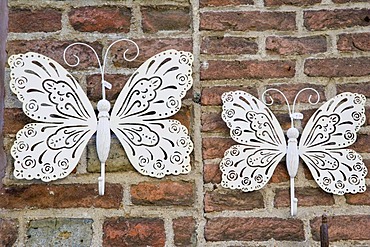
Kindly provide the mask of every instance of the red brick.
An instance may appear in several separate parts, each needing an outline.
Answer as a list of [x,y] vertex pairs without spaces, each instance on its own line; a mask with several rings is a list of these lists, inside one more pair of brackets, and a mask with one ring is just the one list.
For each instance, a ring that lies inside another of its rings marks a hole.
[[160,31],[185,31],[190,29],[191,20],[190,11],[188,7],[182,7],[184,8],[179,7],[169,6],[147,6],[141,8],[142,16],[142,21],[143,31],[147,33],[154,33]]
[[196,223],[193,217],[181,217],[173,220],[173,225],[172,223],[174,234],[174,240],[175,246],[195,246],[196,244]]
[[170,118],[175,119],[181,122],[181,124],[185,126],[188,130],[190,133],[192,128],[191,123],[193,118],[194,118],[192,114],[193,113],[193,109],[192,106],[187,105],[183,105],[177,113]]
[[367,26],[370,24],[369,19],[369,15],[370,13],[368,9],[337,9],[333,10],[328,10],[306,11],[304,13],[304,26],[309,30],[325,30],[332,29],[347,28],[359,26]]
[[[104,79],[113,85],[111,89],[106,89],[106,99],[109,101],[116,100],[123,87],[126,83],[130,76],[131,75],[113,74],[105,74]],[[87,94],[90,100],[96,102],[102,99],[101,75],[99,74],[92,74],[94,75],[89,75],[87,78]]]
[[168,206],[175,205],[190,206],[194,203],[195,197],[194,188],[194,184],[189,182],[162,181],[160,182],[142,182],[136,185],[132,185],[130,190],[132,203],[138,205],[145,205]]
[[271,7],[272,6],[292,5],[293,6],[307,6],[316,4],[321,3],[321,0],[264,0],[265,4],[265,6]]
[[0,218],[0,246],[4,246],[5,247],[10,246],[8,247],[13,246],[16,241],[18,237],[18,221],[13,219]]
[[200,19],[200,30],[219,31],[263,31],[270,30],[289,31],[296,30],[296,26],[295,15],[293,12],[279,12],[275,11],[271,12],[247,11],[230,11],[228,12],[205,12],[201,14]]
[[337,94],[344,93],[342,92],[347,92],[360,93],[364,95],[368,98],[370,98],[370,81],[366,82],[356,83],[336,84],[337,91]]
[[62,15],[60,10],[48,8],[38,9],[23,9],[13,8],[9,10],[9,32],[21,33],[40,32],[54,32],[62,29],[62,25],[61,21]]
[[[74,54],[78,56],[80,60],[80,64],[75,67],[71,67],[66,64],[63,59],[63,53],[66,47],[71,44],[75,43],[75,41],[68,41],[46,40],[16,40],[14,41],[9,41],[7,45],[7,53],[10,55],[21,53],[25,53],[29,51],[36,52],[51,58],[60,64],[70,72],[80,69],[85,69],[92,66],[98,67],[98,63],[92,50],[86,46],[76,45],[71,48],[67,51],[66,56],[67,61],[71,64],[75,64],[76,60],[73,56]],[[102,53],[102,46],[99,42],[95,42],[91,43],[87,42],[88,45],[92,46],[100,57]]]
[[96,7],[81,7],[72,9],[68,14],[69,20],[71,25],[75,30],[83,32],[93,32],[95,31],[103,33],[115,33],[119,32],[128,33],[130,30],[131,10],[125,7],[116,7],[112,6]]
[[370,140],[370,135],[363,134],[359,134],[358,133],[356,142],[350,146],[349,147],[349,148],[354,150],[359,153],[370,153],[370,144],[369,146]]
[[259,208],[264,208],[264,201],[263,196],[260,191],[247,192],[243,192],[239,190],[225,190],[220,189],[212,191],[206,191],[204,199],[204,208],[206,213],[213,212],[219,212],[229,210],[233,210],[242,211],[251,210]]
[[158,247],[165,246],[166,236],[164,227],[164,223],[162,219],[154,218],[133,218],[115,217],[106,219],[103,225],[103,247],[114,247],[118,246],[125,247],[130,247],[134,246],[141,247],[147,246]]
[[271,36],[266,38],[266,48],[267,52],[271,54],[286,55],[296,55],[313,54],[327,51],[327,44],[326,37],[322,36],[300,37],[302,38],[292,37],[283,37]]
[[270,183],[279,183],[286,182],[290,180],[290,177],[287,171],[286,164],[285,160],[279,163],[275,169],[271,178],[269,182]]
[[370,41],[369,43],[370,37],[370,33],[352,33],[350,34],[343,34],[339,35],[337,43],[337,49],[341,51],[370,51]]
[[[268,88],[266,89],[273,88],[280,90],[285,95],[288,100],[289,104],[292,105],[294,101],[294,99],[299,91],[305,88],[312,88],[318,91],[319,93],[320,99],[319,103],[325,100],[325,87],[321,85],[309,84],[301,83],[303,84],[277,84],[266,87]],[[303,90],[299,95],[298,100],[297,98],[297,103],[308,103],[308,99],[312,94],[312,98],[311,101],[315,102],[317,100],[317,96],[315,92],[311,90]],[[275,91],[272,90],[267,93],[273,98],[274,102],[274,106],[276,104],[286,105],[285,101],[282,95],[279,93]],[[300,108],[294,109],[299,112]],[[269,99],[266,99],[269,104]]]
[[241,55],[242,54],[256,54],[258,51],[258,45],[255,39],[250,38],[238,37],[233,37],[211,36],[203,37],[201,47],[201,53],[206,54],[226,55],[233,54]]
[[227,133],[229,130],[224,122],[221,117],[221,113],[202,113],[202,115],[201,119],[202,125],[201,130],[204,132],[222,132]]
[[[370,186],[368,186],[366,191],[362,193],[352,194],[345,194],[346,201],[348,204],[355,205],[370,205]],[[369,174],[369,171],[368,172]]]
[[266,218],[259,218],[221,217],[208,219],[205,228],[205,237],[207,241],[229,241],[233,240],[238,241],[266,241],[272,238],[276,240],[297,241],[303,241],[305,240],[303,224],[302,220],[296,219]]
[[[329,236],[330,243],[337,241],[350,240],[370,240],[370,215],[343,215],[339,216],[328,216]],[[312,236],[314,240],[319,241],[320,239],[320,233],[321,217],[317,217],[310,221]]]
[[203,138],[202,145],[203,155],[203,159],[223,158],[224,154],[225,151],[233,145],[237,144],[235,141],[230,138],[229,138],[209,137],[211,138]]
[[73,184],[55,185],[33,184],[35,185],[6,187],[0,191],[1,200],[0,201],[0,208],[11,209],[36,208],[42,209],[49,208],[79,208],[77,207],[88,208],[92,207],[99,208],[114,208],[118,209],[121,203],[123,194],[122,186],[117,184],[106,184],[105,192],[105,196],[98,196],[98,188],[97,184]]
[[339,77],[362,76],[366,76],[370,75],[370,59],[367,57],[359,57],[357,58],[339,58],[317,59],[306,59],[304,67],[304,73],[311,77],[319,76],[328,77]]
[[228,6],[232,6],[249,5],[253,5],[255,1],[251,0],[201,0],[199,1],[200,7],[215,7]]
[[238,90],[243,90],[255,96],[256,98],[258,95],[257,90],[255,87],[231,86],[213,86],[215,87],[203,88],[202,93],[201,100],[201,104],[206,106],[213,105],[221,105],[222,101],[221,102],[221,97],[224,92],[226,92]]
[[[322,189],[318,188],[311,188],[307,187],[303,188],[299,187],[300,188],[295,188],[295,196],[298,200],[298,205],[301,206],[306,206],[306,207],[322,205],[323,206],[329,206],[335,204],[334,199],[332,194],[325,193]],[[278,208],[283,207],[290,207],[290,193],[289,189],[277,189],[274,201],[274,205]]]
[[162,38],[160,39],[133,39],[134,42],[136,42],[140,50],[140,54],[134,61],[130,62],[125,61],[123,57],[124,52],[128,49],[126,56],[131,59],[136,55],[136,50],[134,46],[126,42],[120,42],[113,46],[111,50],[113,64],[117,67],[129,68],[133,68],[137,67],[143,63],[148,59],[156,54],[169,49],[173,49],[185,51],[192,52],[192,40],[187,38]]
[[209,80],[232,79],[241,79],[245,78],[252,79],[258,79],[281,78],[289,78],[294,77],[295,73],[295,61],[280,61],[276,60],[266,61],[255,61],[250,60],[238,61],[237,60],[231,61],[220,61],[212,60],[208,62],[208,68],[202,67],[201,69],[200,76],[202,80]]
[[33,120],[32,120],[26,116],[21,108],[5,108],[4,111],[4,122],[3,133],[6,134],[15,134],[21,129],[28,123],[33,122]]
[[204,183],[213,183],[217,184],[221,182],[221,172],[219,168],[219,163],[207,162],[205,162],[203,172]]

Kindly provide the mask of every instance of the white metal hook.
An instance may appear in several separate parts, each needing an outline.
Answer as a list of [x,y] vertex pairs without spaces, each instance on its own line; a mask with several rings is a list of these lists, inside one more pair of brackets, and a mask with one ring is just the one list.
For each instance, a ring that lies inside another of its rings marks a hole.
[[297,215],[298,199],[296,198],[295,197],[294,179],[294,177],[291,177],[290,180],[290,193],[291,209],[291,216],[295,216]]

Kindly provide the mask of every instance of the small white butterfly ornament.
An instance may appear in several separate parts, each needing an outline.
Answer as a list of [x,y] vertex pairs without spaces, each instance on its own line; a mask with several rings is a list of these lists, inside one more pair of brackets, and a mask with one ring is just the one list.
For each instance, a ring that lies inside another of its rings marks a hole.
[[136,46],[136,56],[132,59],[126,58],[127,49],[124,54],[124,60],[133,61],[139,54],[138,46],[132,40],[122,39],[114,42],[107,48],[102,65],[95,50],[89,45],[82,43],[75,43],[67,47],[64,53],[64,60],[69,66],[78,66],[79,58],[74,55],[78,63],[71,65],[66,60],[66,50],[75,44],[83,45],[92,49],[98,60],[102,79],[102,99],[96,104],[99,112],[97,117],[89,100],[79,84],[61,65],[49,58],[33,52],[11,56],[8,63],[11,69],[10,76],[10,88],[18,97],[23,104],[23,110],[27,116],[39,122],[25,125],[16,135],[16,140],[11,149],[11,153],[14,159],[14,176],[19,179],[40,179],[46,182],[66,177],[76,166],[90,138],[96,131],[96,144],[98,156],[101,163],[101,175],[99,179],[99,194],[104,195],[105,177],[105,163],[108,157],[111,139],[110,129],[113,131],[123,146],[131,163],[141,174],[159,178],[171,174],[175,175],[188,173],[191,169],[189,156],[193,149],[193,144],[188,135],[187,129],[179,121],[172,119],[165,119],[177,113],[181,106],[181,100],[192,85],[192,66],[193,56],[188,52],[169,50],[160,53],[152,57],[145,62],[134,72],[121,91],[110,114],[110,103],[106,100],[105,89],[112,86],[104,80],[105,67],[108,52],[113,45],[122,41],[130,42]]
[[329,193],[338,194],[363,192],[366,190],[365,179],[367,169],[362,160],[361,156],[353,150],[345,148],[356,141],[356,133],[365,121],[365,111],[364,107],[366,100],[364,95],[353,93],[342,93],[324,103],[307,122],[298,144],[299,131],[294,127],[294,120],[303,118],[302,114],[295,112],[296,101],[299,94],[305,90],[313,90],[317,95],[317,101],[312,103],[310,94],[309,103],[317,104],[319,100],[319,93],[311,88],[305,88],[298,92],[294,100],[292,112],[285,94],[276,89],[267,89],[261,97],[265,100],[265,94],[270,91],[276,91],[282,95],[287,104],[291,120],[291,128],[287,131],[288,143],[287,143],[282,128],[274,115],[266,105],[271,105],[274,100],[270,97],[271,103],[265,104],[253,96],[243,91],[235,91],[224,93],[222,97],[223,105],[222,118],[230,129],[230,136],[241,145],[235,145],[227,150],[220,164],[220,168],[222,172],[222,187],[252,191],[262,188],[268,182],[281,159],[286,155],[286,164],[290,179],[291,215],[296,215],[298,199],[294,196],[294,179],[297,173],[300,156],[308,167],[314,179],[323,190]]

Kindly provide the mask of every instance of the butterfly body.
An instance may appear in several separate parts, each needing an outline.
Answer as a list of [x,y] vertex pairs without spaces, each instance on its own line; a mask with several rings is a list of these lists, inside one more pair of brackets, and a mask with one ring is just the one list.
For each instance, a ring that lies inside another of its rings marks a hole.
[[[354,93],[343,93],[329,100],[318,109],[308,121],[299,139],[299,132],[294,126],[294,119],[301,114],[292,114],[286,97],[282,94],[286,100],[291,118],[291,127],[287,132],[288,141],[287,142],[283,131],[275,116],[266,105],[253,96],[243,91],[233,91],[222,94],[223,107],[222,118],[230,129],[230,135],[238,144],[231,147],[226,151],[220,165],[222,175],[221,186],[233,189],[240,189],[247,192],[259,189],[267,184],[280,160],[285,157],[291,185],[291,214],[296,215],[297,200],[294,196],[294,179],[297,174],[300,157],[308,167],[314,179],[325,192],[341,195],[348,193],[357,193],[366,191],[365,179],[367,169],[360,155],[353,150],[345,148],[356,141],[356,133],[365,121],[365,106],[366,99],[363,95]],[[293,104],[293,113],[296,99],[302,89],[297,95]]]
[[[23,104],[23,109],[26,115],[38,122],[27,125],[17,133],[11,152],[14,159],[14,176],[19,179],[38,179],[47,182],[66,177],[76,166],[90,138],[96,133],[96,144],[98,156],[101,163],[101,175],[99,179],[99,194],[104,195],[105,171],[105,163],[109,154],[112,130],[123,146],[131,163],[141,174],[159,178],[171,174],[175,175],[188,173],[190,169],[190,154],[193,149],[193,144],[188,135],[187,129],[179,121],[167,118],[178,112],[181,106],[181,100],[192,85],[192,68],[193,55],[187,52],[172,50],[167,50],[150,58],[135,71],[123,88],[110,112],[110,104],[105,98],[105,89],[110,84],[104,80],[105,59],[102,67],[98,58],[102,76],[103,97],[97,104],[98,113],[97,117],[89,100],[79,84],[62,66],[53,60],[40,54],[31,52],[24,54],[14,55],[9,58],[10,74],[10,88]],[[118,40],[109,46],[107,50],[116,42],[129,40]]]

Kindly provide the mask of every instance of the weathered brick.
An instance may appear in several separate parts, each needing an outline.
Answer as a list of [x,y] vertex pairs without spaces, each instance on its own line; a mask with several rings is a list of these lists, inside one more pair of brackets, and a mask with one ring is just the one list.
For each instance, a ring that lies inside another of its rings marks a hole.
[[256,54],[258,51],[258,45],[255,39],[251,38],[237,37],[232,37],[212,36],[202,37],[201,49],[201,53],[206,54],[226,55],[233,54],[238,54],[236,55],[245,54]]
[[[104,76],[104,80],[107,81],[112,84],[112,88],[108,90],[106,90],[106,99],[109,101],[116,100],[123,87],[126,83],[130,76],[131,75],[115,74],[105,74]],[[94,75],[89,75],[87,78],[87,94],[90,100],[96,102],[102,99],[101,75],[99,74],[92,74]]]
[[221,113],[210,113],[204,112],[206,113],[202,113],[201,119],[202,125],[201,130],[204,132],[228,132],[229,130],[225,123],[222,119],[221,117]]
[[356,58],[339,58],[317,59],[306,59],[304,67],[304,73],[309,76],[313,77],[317,76],[330,77],[338,77],[361,76],[366,76],[370,75],[370,59],[367,57],[360,57]]
[[134,218],[115,217],[106,219],[103,225],[103,246],[106,247],[117,247],[115,246],[130,247],[134,246],[141,247],[149,246],[158,247],[165,246],[166,236],[164,227],[164,223],[162,219],[154,218]]
[[345,194],[346,201],[348,204],[355,205],[370,205],[370,186],[368,186],[366,191],[362,193],[352,194]]
[[48,8],[38,9],[31,9],[11,8],[9,11],[9,23],[8,27],[10,32],[20,33],[41,32],[54,32],[62,29],[62,25],[61,21],[62,15],[61,10]]
[[201,104],[206,106],[211,105],[221,105],[221,97],[223,93],[231,91],[239,90],[243,90],[256,97],[258,96],[257,90],[255,87],[231,86],[216,86],[212,87],[204,88],[202,90],[201,100]]
[[201,13],[200,20],[200,30],[221,31],[263,31],[270,30],[289,31],[296,30],[296,26],[295,13],[291,12],[284,12],[272,11],[268,12],[252,11],[230,11],[228,12],[207,12]]
[[213,183],[217,184],[221,182],[221,172],[219,168],[219,163],[209,162],[205,162],[203,170],[203,173],[204,183]]
[[228,6],[232,6],[249,5],[253,5],[255,1],[251,0],[201,0],[199,1],[200,7],[215,7]]
[[51,242],[53,246],[72,246],[87,247],[91,246],[93,233],[92,225],[93,219],[62,218],[47,218],[49,219],[31,220],[27,227],[27,237],[26,246],[47,246],[51,244]]
[[300,38],[296,37],[283,37],[271,36],[266,38],[266,49],[270,54],[287,55],[296,55],[313,54],[327,51],[327,42],[325,36],[321,36],[301,37]]
[[291,6],[307,6],[316,4],[321,3],[321,0],[264,0],[265,6],[271,7],[272,6],[293,5]]
[[[337,241],[352,240],[370,240],[370,215],[342,215],[338,216],[328,216],[329,235],[330,243]],[[321,217],[317,217],[310,221],[312,236],[314,240],[319,241],[320,239],[320,233]]]
[[[320,98],[320,102],[324,101],[326,99],[325,96],[325,87],[321,85],[303,83],[301,84],[275,84],[271,86],[267,86],[267,90],[268,89],[274,88],[280,90],[285,95],[288,100],[289,104],[292,105],[294,100],[294,99],[299,91],[305,88],[312,88],[318,91],[319,93]],[[303,90],[299,95],[299,99],[298,97],[297,102],[306,103],[308,103],[308,99],[312,94],[312,97],[311,102],[315,102],[317,99],[317,95],[314,91],[310,90]],[[274,101],[274,105],[276,104],[280,104],[284,105],[286,104],[284,99],[282,95],[278,92],[271,89],[268,93],[269,97],[270,95]],[[266,99],[269,104],[269,99]],[[295,109],[298,110],[299,112],[299,109]]]
[[19,130],[23,128],[25,124],[29,123],[33,121],[25,115],[22,109],[18,108],[8,108],[4,109],[4,122],[3,133],[6,134],[16,134]]
[[335,3],[348,3],[363,2],[368,2],[368,0],[331,0]]
[[245,78],[252,79],[285,78],[289,78],[294,77],[295,73],[295,61],[282,61],[278,60],[264,61],[255,61],[251,60],[235,61],[225,61],[209,60],[208,63],[208,67],[201,67],[200,78],[203,80],[209,80],[232,79],[241,79]]
[[370,25],[369,18],[369,9],[337,9],[333,10],[326,10],[304,11],[304,26],[309,30],[319,30],[336,29],[353,27],[358,26],[366,26]]
[[358,136],[357,134],[357,139],[355,143],[348,147],[349,148],[354,150],[359,153],[370,153],[370,145],[368,145],[370,142],[370,135],[363,134],[359,134]]
[[345,92],[361,93],[362,94],[366,96],[364,97],[370,98],[370,81],[366,82],[358,83],[356,83],[336,84],[337,91],[337,95],[338,94]]
[[202,149],[203,159],[223,158],[224,154],[225,151],[233,145],[237,144],[235,141],[230,138],[229,138],[209,137],[211,138],[203,138],[202,143]]
[[95,31],[103,33],[115,33],[120,32],[127,33],[130,31],[131,11],[129,8],[123,7],[112,6],[96,7],[91,6],[85,7],[73,8],[68,14],[69,20],[71,25],[75,30],[83,32],[93,32]]
[[[16,40],[14,41],[9,41],[7,44],[7,53],[10,55],[21,53],[25,53],[29,51],[36,52],[51,58],[60,64],[70,72],[80,69],[85,69],[92,66],[98,67],[98,63],[92,50],[86,46],[76,45],[69,49],[66,54],[66,59],[70,64],[74,64],[77,62],[75,57],[72,55],[77,55],[81,61],[77,67],[70,67],[64,62],[63,57],[63,53],[66,47],[71,44],[76,42],[74,41],[40,40]],[[99,42],[95,42],[91,43],[87,42],[85,43],[92,46],[100,57],[102,53],[102,46]]]
[[126,54],[127,58],[132,59],[137,53],[136,49],[132,44],[125,42],[120,42],[113,46],[111,50],[113,64],[117,67],[129,68],[133,68],[137,67],[143,63],[148,59],[154,55],[161,52],[169,49],[173,49],[185,51],[192,52],[192,40],[187,38],[165,38],[157,39],[151,38],[149,39],[133,39],[134,42],[136,42],[140,50],[140,54],[134,61],[130,62],[125,61],[123,57],[124,52],[129,49]]
[[181,217],[173,220],[173,225],[172,223],[174,234],[174,240],[175,246],[195,246],[196,242],[196,223],[193,217]]
[[[295,197],[298,198],[298,205],[307,207],[312,206],[319,206],[317,205],[328,206],[333,205],[335,202],[332,194],[325,193],[322,189],[318,188],[299,187],[299,188],[295,187]],[[274,200],[274,204],[276,208],[283,207],[290,207],[290,193],[289,189],[277,189],[276,194]]]
[[285,160],[279,163],[275,169],[271,178],[269,182],[270,183],[279,183],[286,182],[290,180],[290,176],[289,175],[286,167],[286,163]]
[[259,208],[264,208],[264,201],[263,196],[260,191],[245,192],[238,190],[229,190],[219,189],[212,191],[207,191],[205,195],[204,202],[204,206],[205,212],[218,212],[228,210],[236,210],[240,211],[251,210]]
[[13,245],[16,241],[18,237],[18,231],[17,227],[18,221],[14,219],[12,219],[0,218],[0,245],[3,246],[13,246]]
[[266,218],[258,218],[222,217],[218,217],[216,218],[208,219],[205,228],[205,237],[207,241],[228,241],[232,240],[239,241],[266,241],[272,238],[276,240],[297,241],[301,241],[305,240],[303,224],[302,220],[296,219]]
[[189,182],[162,181],[160,182],[142,182],[131,186],[130,190],[132,203],[138,205],[148,205],[167,206],[174,205],[191,206],[194,202],[195,198],[194,189],[194,184]]
[[342,34],[338,36],[337,47],[338,50],[343,51],[370,51],[370,41],[369,43],[370,37],[370,33],[350,33],[348,34]]
[[102,208],[119,208],[122,200],[123,192],[122,186],[117,184],[106,184],[105,192],[105,196],[98,196],[98,189],[96,184],[74,184],[54,185],[32,184],[34,185],[22,186],[16,186],[3,188],[0,192],[1,197],[0,204],[0,208],[11,209],[36,208],[44,209],[47,208],[75,208],[80,207],[87,208],[91,207]]
[[191,19],[189,7],[158,6],[146,6],[141,8],[142,16],[142,21],[143,31],[149,33],[154,33],[160,31],[169,31],[169,30],[173,31],[177,30],[181,31],[185,31],[190,29]]

